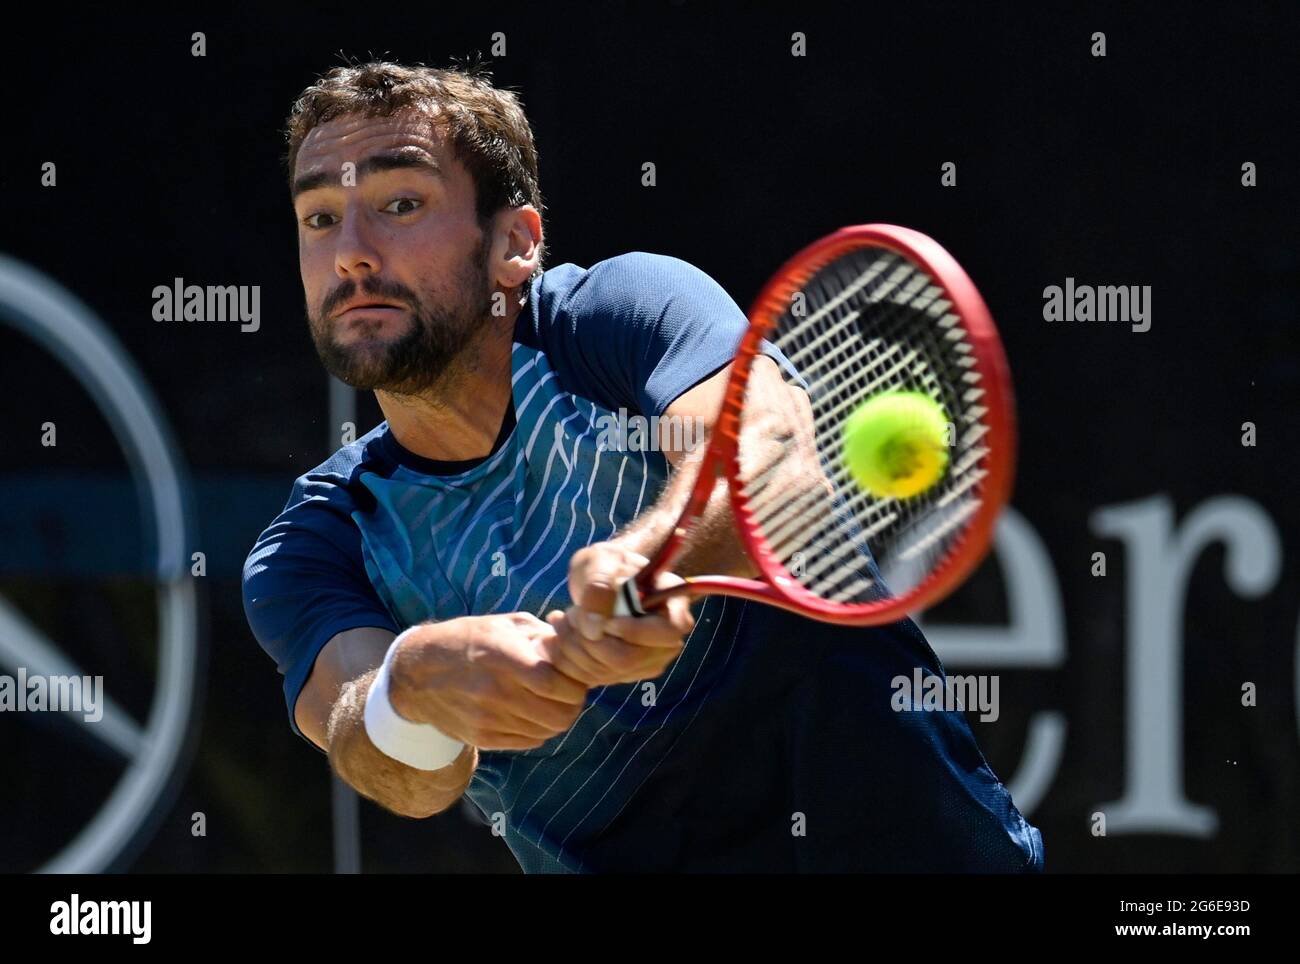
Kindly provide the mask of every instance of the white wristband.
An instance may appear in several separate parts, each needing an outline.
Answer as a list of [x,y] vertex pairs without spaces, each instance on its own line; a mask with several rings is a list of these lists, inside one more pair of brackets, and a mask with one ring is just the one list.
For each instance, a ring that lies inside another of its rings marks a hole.
[[465,745],[446,736],[430,724],[414,722],[399,715],[392,706],[388,694],[390,665],[401,637],[399,636],[389,648],[374,681],[369,690],[364,709],[364,723],[367,734],[374,746],[387,756],[416,769],[433,771],[455,762]]

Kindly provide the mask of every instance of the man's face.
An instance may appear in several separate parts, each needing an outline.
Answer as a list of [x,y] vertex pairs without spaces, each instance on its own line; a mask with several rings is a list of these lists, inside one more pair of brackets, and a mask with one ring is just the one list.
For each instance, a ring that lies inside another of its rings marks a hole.
[[474,183],[441,135],[423,115],[406,113],[390,118],[339,117],[312,129],[301,146],[294,173],[294,205],[299,227],[300,264],[311,332],[318,353],[328,372],[357,388],[413,395],[441,383],[489,322],[492,290],[486,266],[490,243],[476,220]]

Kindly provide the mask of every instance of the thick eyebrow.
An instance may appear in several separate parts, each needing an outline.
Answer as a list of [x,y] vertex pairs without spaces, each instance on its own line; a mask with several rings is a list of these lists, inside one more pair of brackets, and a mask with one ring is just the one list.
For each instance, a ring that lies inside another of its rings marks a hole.
[[[435,160],[426,153],[418,150],[385,152],[371,155],[361,161],[357,167],[358,184],[370,174],[402,169],[418,169],[428,172],[438,179],[445,180],[445,173]],[[304,174],[293,181],[292,199],[296,200],[302,193],[339,184],[339,174],[320,170]]]

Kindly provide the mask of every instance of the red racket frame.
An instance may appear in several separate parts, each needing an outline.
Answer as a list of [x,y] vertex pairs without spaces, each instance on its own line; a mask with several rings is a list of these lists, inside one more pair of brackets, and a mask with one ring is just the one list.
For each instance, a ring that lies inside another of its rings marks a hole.
[[[1015,457],[1015,428],[1009,371],[996,327],[979,291],[954,258],[934,240],[915,230],[893,225],[873,224],[845,227],[805,247],[786,262],[761,290],[749,312],[750,325],[739,346],[721,410],[689,500],[670,537],[638,575],[624,584],[617,611],[638,613],[655,608],[672,595],[725,594],[761,602],[829,622],[848,625],[876,625],[896,621],[941,599],[960,584],[982,560],[990,547],[997,518],[1010,495]],[[753,360],[762,341],[774,328],[796,291],[830,262],[853,250],[868,246],[888,249],[923,267],[951,303],[967,333],[988,406],[989,450],[984,500],[958,542],[915,588],[903,595],[871,603],[851,604],[827,602],[804,588],[769,550],[759,531],[748,500],[739,486],[738,442],[741,412]],[[733,513],[746,550],[765,579],[718,576],[688,577],[683,585],[656,591],[651,588],[657,574],[670,568],[689,532],[689,523],[701,514],[714,491],[718,474],[726,474]]]

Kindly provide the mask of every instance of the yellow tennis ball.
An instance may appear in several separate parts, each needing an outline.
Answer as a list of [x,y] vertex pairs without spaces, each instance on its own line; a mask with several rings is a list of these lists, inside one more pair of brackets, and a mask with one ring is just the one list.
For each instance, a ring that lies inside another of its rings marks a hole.
[[948,461],[948,420],[943,408],[927,394],[914,391],[895,391],[877,395],[864,403],[845,420],[842,432],[842,455],[845,466],[858,485],[877,498],[906,499],[930,489],[944,474]]

